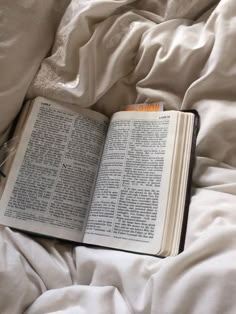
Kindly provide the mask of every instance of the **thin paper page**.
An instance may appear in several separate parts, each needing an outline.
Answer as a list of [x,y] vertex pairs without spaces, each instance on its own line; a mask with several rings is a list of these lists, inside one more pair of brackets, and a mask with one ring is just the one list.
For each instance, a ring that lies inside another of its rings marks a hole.
[[97,181],[85,235],[84,242],[134,251],[155,254],[159,249],[163,227],[169,184],[170,173],[175,135],[177,115],[173,112],[153,113],[141,112],[129,113],[129,112],[115,114],[110,124]]
[[21,229],[76,241],[81,241],[85,222],[102,150],[107,126],[107,122],[103,115],[97,115],[81,109],[81,114],[73,111],[69,108],[54,103],[44,99],[38,99],[33,106],[32,113],[22,136],[22,142],[18,150],[1,202],[1,222],[8,225]]

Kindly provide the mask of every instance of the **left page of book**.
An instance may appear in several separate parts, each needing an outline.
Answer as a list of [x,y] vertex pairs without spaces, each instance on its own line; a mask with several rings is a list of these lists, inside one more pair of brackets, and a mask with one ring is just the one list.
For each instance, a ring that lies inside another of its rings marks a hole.
[[0,203],[0,223],[27,231],[74,241],[81,242],[94,186],[105,139],[108,122],[108,118],[94,111],[80,108],[76,106],[63,105],[53,101],[39,97],[33,103],[31,112],[24,127],[21,137]]

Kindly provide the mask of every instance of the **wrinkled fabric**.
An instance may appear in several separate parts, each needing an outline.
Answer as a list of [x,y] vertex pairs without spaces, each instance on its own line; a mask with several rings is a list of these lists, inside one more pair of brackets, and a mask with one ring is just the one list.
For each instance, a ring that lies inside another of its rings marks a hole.
[[1,0],[0,5],[0,71],[1,75],[0,88],[0,134],[4,132],[15,117],[21,106],[25,97],[28,88],[38,69],[43,58],[49,53],[54,40],[55,34],[62,15],[69,2],[68,0],[59,1],[51,0],[44,1],[26,0]]
[[[0,313],[44,313],[159,313],[164,314],[187,313],[236,313],[236,239],[236,111],[235,107],[236,57],[234,46],[236,38],[236,4],[234,0],[210,1],[178,1],[86,0],[66,2],[60,1],[60,9],[53,1],[43,2],[17,0],[16,7],[7,1],[0,3],[0,27],[5,31],[0,33],[0,70],[5,79],[0,81],[0,132],[4,131],[17,113],[24,98],[43,96],[80,106],[93,108],[110,115],[126,104],[148,101],[163,101],[168,109],[195,109],[200,113],[201,125],[197,141],[196,160],[193,176],[193,185],[186,239],[185,251],[177,256],[163,259],[110,250],[89,248],[60,241],[31,236],[4,227],[0,227]],[[1,19],[7,16],[9,7],[11,18]]]

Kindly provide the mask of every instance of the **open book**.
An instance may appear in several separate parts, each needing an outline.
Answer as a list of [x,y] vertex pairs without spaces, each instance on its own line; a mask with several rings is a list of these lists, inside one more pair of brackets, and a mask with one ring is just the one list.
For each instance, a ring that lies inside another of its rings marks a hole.
[[90,110],[62,104],[40,97],[24,107],[14,133],[20,138],[14,158],[6,168],[7,176],[0,204],[0,224],[44,235],[82,243],[147,254],[165,256],[178,254],[181,243],[181,237],[186,226],[186,216],[190,193],[188,186],[191,170],[190,163],[196,129],[196,117],[194,113],[173,111],[155,112],[117,112],[109,119],[100,113]]

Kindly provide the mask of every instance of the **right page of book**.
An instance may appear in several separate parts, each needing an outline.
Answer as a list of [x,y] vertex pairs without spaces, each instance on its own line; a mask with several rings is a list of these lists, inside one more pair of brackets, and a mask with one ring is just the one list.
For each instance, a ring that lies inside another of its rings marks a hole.
[[178,115],[174,110],[166,112],[120,112],[115,114],[112,119],[109,128],[97,180],[84,238],[84,243],[93,244],[142,253],[155,254],[159,251],[163,234],[166,210],[174,148]]

